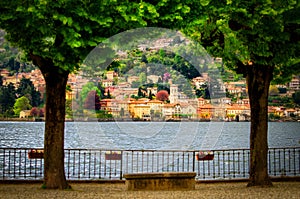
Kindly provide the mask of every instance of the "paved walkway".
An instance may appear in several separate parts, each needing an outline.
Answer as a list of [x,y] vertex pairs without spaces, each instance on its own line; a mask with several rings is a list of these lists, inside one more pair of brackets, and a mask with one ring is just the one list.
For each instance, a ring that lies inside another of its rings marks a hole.
[[101,184],[91,183],[71,184],[73,190],[46,190],[42,189],[40,184],[0,184],[0,199],[14,199],[18,198],[35,199],[59,198],[60,199],[64,198],[81,199],[103,198],[110,199],[120,198],[141,199],[155,198],[159,199],[176,198],[184,199],[186,198],[190,199],[195,198],[228,198],[232,199],[237,198],[259,198],[257,199],[266,198],[276,198],[281,199],[286,198],[291,199],[295,198],[300,199],[300,182],[274,182],[274,187],[270,188],[263,188],[255,187],[247,188],[245,183],[222,183],[196,184],[196,190],[188,191],[126,191],[126,188],[124,184]]

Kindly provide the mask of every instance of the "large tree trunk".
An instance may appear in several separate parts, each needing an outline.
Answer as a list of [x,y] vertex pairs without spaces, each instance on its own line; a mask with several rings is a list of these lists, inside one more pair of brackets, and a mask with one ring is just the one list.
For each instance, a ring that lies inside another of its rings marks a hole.
[[52,189],[65,189],[70,188],[66,180],[64,166],[64,135],[65,113],[65,91],[69,72],[63,70],[58,67],[54,66],[50,60],[44,60],[37,56],[31,55],[33,61],[40,69],[44,77],[46,84],[46,95],[45,126],[44,151],[44,187]]
[[250,155],[249,182],[247,186],[272,186],[272,183],[269,178],[268,171],[268,161],[267,157],[268,151],[268,97],[270,81],[272,80],[273,67],[269,67],[257,65],[247,65],[247,74],[246,78],[248,87],[248,91],[250,100],[251,112],[251,119],[250,142]]

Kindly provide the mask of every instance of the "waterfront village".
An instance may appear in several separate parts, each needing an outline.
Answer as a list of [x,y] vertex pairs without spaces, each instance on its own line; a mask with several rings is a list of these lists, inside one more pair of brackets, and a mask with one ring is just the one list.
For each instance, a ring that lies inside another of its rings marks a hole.
[[[118,81],[118,84],[114,84],[114,80],[119,77],[118,73],[113,71],[107,71],[105,79],[100,80],[105,91],[106,96],[109,92],[110,98],[100,100],[100,109],[111,116],[111,118],[121,120],[139,120],[147,121],[151,120],[158,121],[175,121],[179,120],[194,121],[224,120],[227,121],[250,121],[250,108],[249,99],[241,96],[247,96],[246,82],[243,80],[236,82],[225,82],[222,89],[237,99],[234,101],[228,97],[223,97],[218,99],[212,103],[213,100],[195,97],[190,99],[184,92],[180,91],[177,84],[172,84],[172,79],[168,80],[169,86],[168,101],[162,101],[155,98],[151,99],[144,97],[136,99],[131,97],[138,94],[140,88],[133,88],[132,85],[139,77],[135,76],[130,76],[124,81]],[[41,73],[37,68],[28,73],[21,73],[16,76],[9,76],[7,71],[4,68],[1,72],[5,84],[11,83],[16,84],[20,81],[21,77],[29,79],[32,81],[35,87],[43,96],[45,92],[45,83]],[[275,118],[286,121],[299,121],[300,109],[295,107],[275,106],[268,106],[269,117],[271,114]],[[68,85],[72,88],[67,91],[66,98],[75,102],[82,87],[89,81],[78,75],[73,74],[69,76]],[[299,76],[293,76],[292,81],[285,85],[287,92],[279,95],[290,96],[297,91],[299,91],[300,80]],[[191,82],[194,88],[199,88],[201,85],[206,84],[210,81],[208,73],[203,73],[201,77],[192,78]],[[152,87],[142,92],[152,93],[154,97],[158,92],[157,87]],[[146,77],[148,82],[157,82],[159,76],[151,75]],[[30,112],[25,110],[21,112],[20,117],[25,118],[29,116]],[[84,119],[89,120],[88,116]]]

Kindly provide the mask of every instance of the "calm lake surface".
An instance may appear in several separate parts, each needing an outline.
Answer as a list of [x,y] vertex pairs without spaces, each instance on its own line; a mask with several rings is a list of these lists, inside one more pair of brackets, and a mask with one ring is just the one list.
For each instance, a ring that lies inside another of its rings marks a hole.
[[[192,150],[207,149],[226,149],[249,148],[250,122],[67,122],[65,133],[65,148],[127,149],[176,149],[181,150],[188,149]],[[44,122],[0,122],[0,148],[42,148],[44,137]],[[269,125],[269,138],[268,140],[270,148],[285,147],[300,147],[300,122],[271,122]]]

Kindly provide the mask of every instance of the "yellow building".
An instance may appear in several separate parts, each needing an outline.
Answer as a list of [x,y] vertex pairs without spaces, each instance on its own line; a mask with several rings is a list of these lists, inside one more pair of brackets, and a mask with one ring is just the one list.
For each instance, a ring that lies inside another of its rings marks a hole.
[[145,114],[146,115],[150,115],[150,106],[145,104],[138,104],[134,106],[134,117],[137,118],[143,118]]

